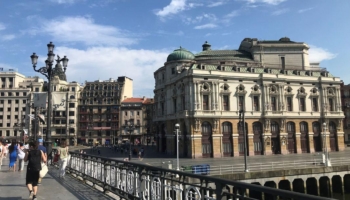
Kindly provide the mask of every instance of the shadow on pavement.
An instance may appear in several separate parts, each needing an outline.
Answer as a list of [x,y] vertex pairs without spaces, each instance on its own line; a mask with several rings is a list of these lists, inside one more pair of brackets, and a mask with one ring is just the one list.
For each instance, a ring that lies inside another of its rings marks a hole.
[[66,174],[65,179],[60,179],[62,178],[57,177],[57,171],[58,169],[54,167],[50,167],[50,168],[49,172],[53,179],[54,179],[78,199],[81,200],[88,200],[95,199],[104,200],[108,200],[115,199],[111,197],[104,194],[100,191],[84,183],[79,181],[68,174]]

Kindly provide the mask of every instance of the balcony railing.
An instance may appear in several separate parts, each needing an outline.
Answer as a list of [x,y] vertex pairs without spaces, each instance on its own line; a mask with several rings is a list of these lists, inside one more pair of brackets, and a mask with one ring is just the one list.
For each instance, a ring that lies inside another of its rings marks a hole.
[[[103,192],[111,192],[117,195],[123,199],[184,199],[201,200],[199,199],[212,200],[233,199],[240,200],[242,199],[247,200],[262,199],[263,196],[267,197],[285,199],[322,200],[330,199],[321,197],[267,187],[237,181],[233,181],[207,176],[168,169],[113,159],[71,152],[71,158],[67,167],[71,174],[84,181],[89,181],[103,188]],[[203,173],[208,173],[208,171],[200,171]],[[254,196],[249,196],[249,194],[254,194]]]

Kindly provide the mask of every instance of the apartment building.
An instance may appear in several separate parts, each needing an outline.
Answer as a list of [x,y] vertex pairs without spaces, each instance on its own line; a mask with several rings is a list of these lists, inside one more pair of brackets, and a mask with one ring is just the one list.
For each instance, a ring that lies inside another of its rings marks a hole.
[[91,82],[85,82],[84,86],[80,91],[78,110],[79,119],[78,142],[80,144],[111,144],[119,142],[117,137],[119,130],[119,111],[122,101],[128,97],[132,97],[133,91],[133,80],[122,75],[115,80],[111,78],[111,79],[104,81],[99,80]]
[[[152,120],[151,115],[152,111],[153,99],[144,97],[138,98],[132,97],[134,98],[128,98],[122,101],[120,111],[120,129],[121,131],[119,137],[120,140],[128,140],[135,144],[147,144],[151,143],[151,138],[153,138],[153,134],[151,134],[152,126]],[[128,125],[135,125],[133,130],[128,129]]]

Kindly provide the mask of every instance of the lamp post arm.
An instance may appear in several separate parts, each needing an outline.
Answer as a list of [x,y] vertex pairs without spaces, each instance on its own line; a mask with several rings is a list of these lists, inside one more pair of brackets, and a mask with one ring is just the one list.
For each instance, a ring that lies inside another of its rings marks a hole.
[[49,69],[45,67],[42,67],[38,69],[36,69],[36,65],[33,65],[33,67],[34,71],[38,72],[43,75],[48,79],[51,77],[51,68],[50,70],[51,66]]

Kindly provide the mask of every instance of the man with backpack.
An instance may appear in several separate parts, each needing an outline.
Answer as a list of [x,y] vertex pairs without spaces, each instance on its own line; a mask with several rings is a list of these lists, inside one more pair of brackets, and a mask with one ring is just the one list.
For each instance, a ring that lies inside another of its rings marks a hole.
[[29,191],[29,198],[31,198],[34,200],[38,199],[36,197],[38,189],[38,182],[40,175],[41,166],[41,162],[46,162],[47,159],[44,153],[40,150],[38,150],[38,142],[30,142],[29,145],[29,151],[26,151],[26,156],[25,154],[24,160],[25,162],[29,161],[27,166],[26,183],[27,187]]

